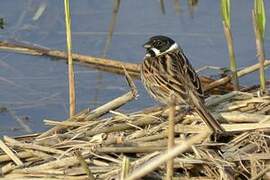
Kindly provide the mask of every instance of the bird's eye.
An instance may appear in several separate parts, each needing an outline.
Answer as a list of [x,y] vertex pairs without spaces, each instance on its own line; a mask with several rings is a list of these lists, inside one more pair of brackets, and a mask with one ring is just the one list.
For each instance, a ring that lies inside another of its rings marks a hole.
[[154,48],[155,46],[158,50],[159,49],[163,46],[163,42],[162,42],[158,40],[159,41],[155,41],[154,44]]

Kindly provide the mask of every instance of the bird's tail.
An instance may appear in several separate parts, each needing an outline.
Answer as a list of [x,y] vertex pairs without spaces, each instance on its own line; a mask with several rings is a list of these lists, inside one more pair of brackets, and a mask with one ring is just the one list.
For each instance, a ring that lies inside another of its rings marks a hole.
[[190,92],[190,96],[192,103],[194,106],[195,110],[203,120],[208,127],[214,132],[217,133],[222,133],[226,131],[224,129],[220,124],[210,113],[207,109],[206,107],[200,98],[194,94],[191,90]]

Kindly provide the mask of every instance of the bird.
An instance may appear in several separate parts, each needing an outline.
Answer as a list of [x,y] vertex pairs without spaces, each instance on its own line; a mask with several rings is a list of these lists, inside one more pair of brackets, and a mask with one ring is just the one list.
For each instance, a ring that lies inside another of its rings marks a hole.
[[176,42],[167,36],[158,35],[150,38],[143,46],[146,52],[143,62],[141,66],[141,79],[148,93],[156,100],[163,104],[168,105],[171,103],[172,95],[176,104],[184,104],[191,108],[195,110],[202,119],[210,129],[213,133],[221,133],[225,132],[224,128],[220,124],[210,113],[205,105],[205,97],[199,77],[181,48]]

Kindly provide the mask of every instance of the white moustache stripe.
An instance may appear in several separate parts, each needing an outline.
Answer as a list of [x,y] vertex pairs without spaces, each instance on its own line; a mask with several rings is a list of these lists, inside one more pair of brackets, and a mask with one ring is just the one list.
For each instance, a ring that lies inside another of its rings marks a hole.
[[151,48],[151,49],[155,54],[157,56],[165,54],[169,52],[178,48],[178,44],[177,43],[173,43],[175,44],[171,45],[169,49],[168,49],[164,52],[159,52],[161,51],[155,48]]
[[161,53],[158,49],[154,48],[151,48],[151,49],[155,54],[157,56],[161,54]]
[[[173,43],[175,44],[171,45],[169,49],[168,49],[164,52],[159,52],[161,51],[155,48],[152,48],[150,49],[154,52],[155,56],[159,56],[167,53],[178,48],[178,44],[177,43]],[[145,57],[150,57],[151,56],[148,52]]]

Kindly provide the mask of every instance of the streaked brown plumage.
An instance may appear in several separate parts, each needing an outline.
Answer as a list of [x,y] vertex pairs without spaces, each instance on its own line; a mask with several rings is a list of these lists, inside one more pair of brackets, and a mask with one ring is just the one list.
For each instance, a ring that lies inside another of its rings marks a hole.
[[223,132],[224,130],[208,111],[204,104],[204,96],[200,81],[197,74],[182,51],[177,45],[174,41],[167,37],[163,36],[156,36],[151,38],[145,45],[147,53],[144,59],[141,70],[141,78],[144,85],[149,94],[155,98],[155,99],[164,104],[170,104],[170,96],[173,94],[178,104],[184,103],[192,107],[202,118],[206,124],[210,127],[212,131],[217,132]]

